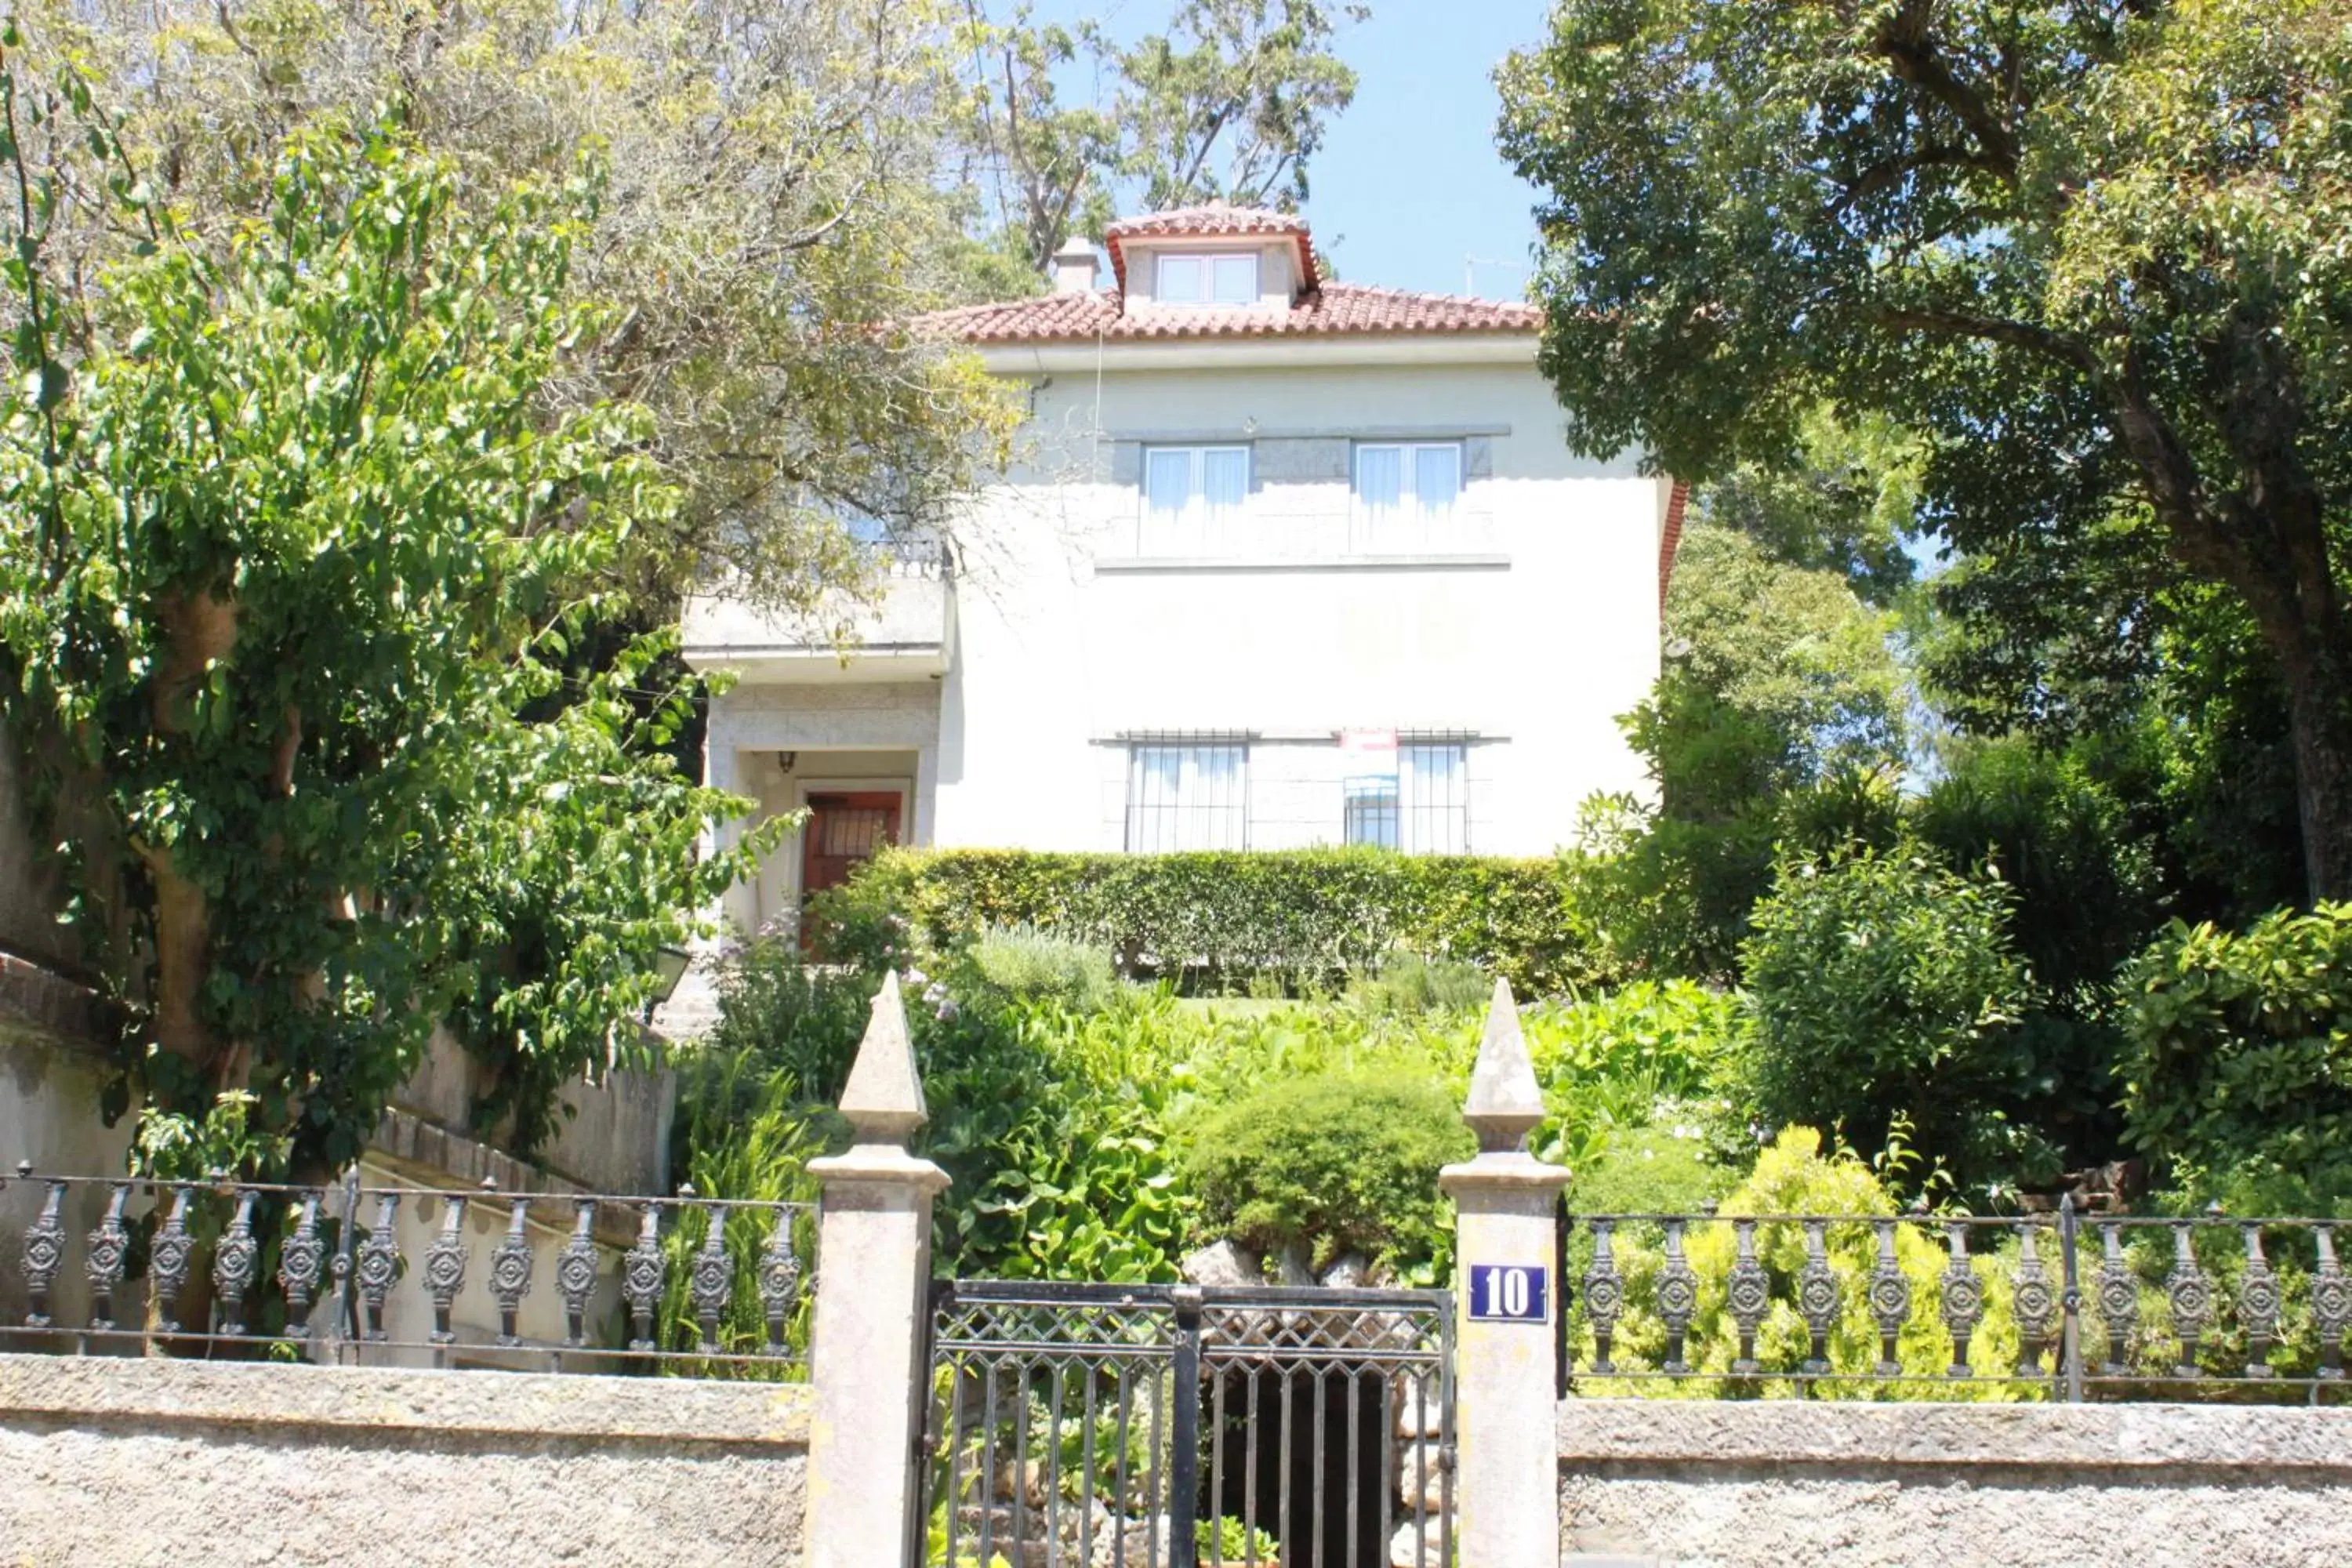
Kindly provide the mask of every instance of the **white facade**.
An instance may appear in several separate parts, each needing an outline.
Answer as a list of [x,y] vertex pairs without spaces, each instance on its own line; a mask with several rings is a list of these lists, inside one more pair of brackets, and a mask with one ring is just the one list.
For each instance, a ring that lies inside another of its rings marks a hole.
[[[1017,460],[956,529],[964,552],[955,576],[898,578],[861,650],[846,658],[718,599],[689,604],[685,640],[693,663],[739,670],[741,683],[713,705],[709,777],[780,813],[829,790],[893,791],[905,842],[1075,851],[1207,846],[1282,849],[1370,837],[1403,847],[1523,856],[1548,854],[1571,835],[1580,802],[1594,791],[1643,789],[1643,771],[1615,721],[1647,693],[1658,672],[1661,542],[1667,534],[1670,481],[1640,474],[1633,458],[1591,463],[1568,452],[1552,392],[1535,369],[1535,331],[1447,331],[982,343],[986,364],[1027,387],[1031,409]],[[791,916],[800,894],[797,847],[737,895],[730,912],[748,927]],[[1125,257],[1131,284],[1151,274],[1149,248],[1131,239]],[[1189,473],[1194,505],[1153,509],[1181,491]],[[1277,246],[1263,275],[1292,276]],[[1415,471],[1434,502],[1412,504]]]

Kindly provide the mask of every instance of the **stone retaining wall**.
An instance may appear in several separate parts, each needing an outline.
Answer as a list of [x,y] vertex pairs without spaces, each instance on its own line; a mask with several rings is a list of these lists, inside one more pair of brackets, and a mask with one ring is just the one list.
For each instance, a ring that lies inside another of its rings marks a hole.
[[802,1556],[809,1397],[805,1386],[622,1377],[386,1370],[0,1354],[0,1563],[8,1568],[189,1568],[268,1563],[316,1568],[513,1568],[563,1563],[610,1568],[798,1564]]
[[2002,1568],[2317,1568],[2352,1563],[2352,1409],[2162,1405],[1952,1405],[1778,1402],[1570,1400],[1558,1406],[1565,1563],[1721,1568],[1832,1562],[1843,1565],[1999,1565]]

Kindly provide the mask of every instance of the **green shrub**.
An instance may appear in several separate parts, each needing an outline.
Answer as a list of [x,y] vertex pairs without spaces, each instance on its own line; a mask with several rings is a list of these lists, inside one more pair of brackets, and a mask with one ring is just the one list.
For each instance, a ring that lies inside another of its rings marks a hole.
[[2221,1197],[2241,1212],[2352,1213],[2352,904],[2324,904],[2307,913],[2274,912],[2240,934],[2177,923],[2127,966],[2121,980],[2126,1000],[2124,1106],[2131,1136],[2141,1150],[2168,1161],[2179,1182],[2199,1198]]
[[1618,1129],[1601,1147],[1596,1160],[1574,1172],[1569,1196],[1576,1211],[1607,1213],[1689,1213],[1722,1197],[1738,1173],[1711,1153],[1694,1126],[1650,1126]]
[[1475,1151],[1456,1099],[1442,1084],[1400,1073],[1330,1073],[1277,1083],[1206,1114],[1187,1127],[1184,1169],[1200,1201],[1205,1230],[1265,1252],[1297,1247],[1318,1267],[1347,1252],[1359,1251],[1409,1275],[1434,1276],[1451,1240],[1448,1212],[1436,1184],[1441,1167]]
[[1121,985],[1108,951],[1026,925],[984,930],[966,953],[971,969],[982,984],[1016,1001],[1047,1001],[1083,1012],[1101,1011],[1118,998]]
[[1390,954],[1373,973],[1358,976],[1347,989],[1349,1002],[1374,1014],[1410,1015],[1433,1012],[1461,1012],[1485,1006],[1492,995],[1493,980],[1474,964],[1444,960],[1431,961],[1407,950]]
[[1564,869],[1555,861],[1402,855],[1374,848],[1141,855],[891,848],[869,860],[846,887],[820,897],[812,912],[814,940],[822,954],[836,963],[899,963],[908,948],[943,953],[968,946],[990,927],[1026,926],[1110,950],[1129,974],[1174,978],[1189,987],[1244,989],[1258,976],[1297,984],[1338,985],[1351,972],[1370,972],[1397,948],[1504,974],[1522,994],[1561,990],[1606,978],[1594,957],[1600,947],[1572,902]]
[[1583,1173],[1603,1159],[1619,1132],[1658,1123],[1685,1127],[1713,1143],[1719,1159],[1735,1142],[1725,1082],[1736,1066],[1741,1027],[1738,1002],[1731,994],[1688,981],[1639,982],[1567,1005],[1529,1008],[1522,1014],[1530,1052],[1549,1111],[1530,1143],[1539,1155]]
[[[1734,1390],[1787,1397],[1798,1389],[1771,1374],[1798,1372],[1811,1352],[1810,1328],[1794,1304],[1794,1282],[1807,1258],[1801,1226],[1763,1224],[1757,1231],[1757,1254],[1772,1281],[1770,1308],[1754,1342],[1763,1377],[1743,1387],[1727,1377],[1738,1349],[1738,1326],[1727,1309],[1727,1281],[1738,1253],[1736,1228],[1728,1223],[1694,1223],[1688,1233],[1685,1255],[1698,1281],[1697,1306],[1686,1331],[1685,1362],[1711,1377],[1596,1382],[1586,1392],[1665,1397],[1717,1397]],[[1760,1153],[1753,1173],[1722,1199],[1721,1215],[1830,1215],[1891,1216],[1899,1210],[1877,1171],[1846,1150],[1823,1154],[1818,1131],[1792,1127]],[[1825,1250],[1841,1289],[1841,1305],[1825,1345],[1832,1371],[1864,1374],[1876,1367],[1881,1344],[1867,1294],[1877,1249],[1873,1226],[1859,1223],[1827,1226]],[[1921,1380],[1939,1377],[1951,1362],[1951,1342],[1940,1321],[1941,1280],[1950,1255],[1918,1226],[1906,1225],[1896,1232],[1898,1263],[1911,1289],[1912,1310],[1895,1347],[1900,1366]],[[1662,1234],[1654,1225],[1622,1228],[1612,1246],[1628,1303],[1613,1335],[1612,1356],[1621,1371],[1636,1372],[1663,1364],[1666,1329],[1654,1311],[1656,1277],[1664,1262]],[[1970,1365],[1984,1372],[2013,1367],[2019,1348],[2007,1266],[1999,1255],[1977,1258],[1972,1268],[1984,1287],[1984,1317],[1970,1339]],[[1814,1396],[1856,1399],[2012,1400],[2026,1394],[2026,1384],[2001,1383],[1948,1384],[1898,1381],[1814,1384]],[[1580,1310],[1570,1325],[1578,1367],[1590,1367],[1596,1350],[1591,1327]],[[1591,1258],[1591,1230],[1580,1226],[1571,1250],[1571,1278],[1580,1276]]]
[[[787,939],[763,938],[746,945],[721,972],[718,1020],[701,1049],[681,1055],[681,1070],[693,1075],[695,1057],[704,1056],[747,1086],[775,1071],[789,1074],[803,1100],[830,1107],[837,1101],[869,1017],[874,982],[865,976],[814,970],[796,943]],[[763,1070],[746,1077],[737,1063],[756,1063]]]
[[1825,863],[1785,863],[1771,895],[1758,906],[1743,952],[1752,1033],[1746,1079],[1758,1112],[1768,1124],[1837,1127],[1863,1147],[1881,1147],[1903,1121],[1913,1126],[1916,1147],[1964,1183],[2047,1181],[2058,1173],[2050,1145],[2016,1118],[2039,1092],[2032,1057],[2014,1025],[2035,997],[2028,973],[2008,935],[2008,891],[1990,877],[1958,875],[1927,859],[1864,852]]

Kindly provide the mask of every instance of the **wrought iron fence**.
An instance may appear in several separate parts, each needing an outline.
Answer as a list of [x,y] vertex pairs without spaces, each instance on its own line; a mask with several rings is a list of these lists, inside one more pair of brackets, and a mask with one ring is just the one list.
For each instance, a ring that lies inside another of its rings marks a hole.
[[1052,1568],[1453,1568],[1452,1307],[1445,1293],[963,1282],[941,1287],[935,1310],[925,1563],[938,1568],[1001,1563]]
[[2054,1212],[2011,1216],[1561,1214],[1559,1268],[1573,1295],[1559,1319],[1559,1378],[1562,1396],[1581,1385],[1624,1394],[1706,1381],[1724,1394],[1820,1394],[1835,1384],[1882,1384],[1881,1394],[1917,1398],[2341,1400],[2352,1291],[2336,1250],[2337,1222],[2309,1218],[2082,1215],[2068,1197]]
[[[123,1354],[137,1350],[361,1363],[390,1360],[563,1371],[666,1370],[717,1376],[787,1375],[804,1370],[817,1212],[812,1203],[709,1199],[690,1191],[662,1198],[362,1184],[358,1171],[321,1186],[46,1175],[20,1163],[10,1185],[37,1194],[18,1247],[25,1311],[0,1325],[0,1349]],[[97,1217],[86,1233],[67,1217],[77,1207]]]

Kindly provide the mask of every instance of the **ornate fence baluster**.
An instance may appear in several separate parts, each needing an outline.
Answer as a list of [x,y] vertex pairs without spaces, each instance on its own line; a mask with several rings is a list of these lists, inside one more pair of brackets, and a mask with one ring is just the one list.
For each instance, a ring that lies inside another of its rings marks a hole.
[[121,1217],[131,1188],[127,1182],[110,1185],[107,1207],[99,1225],[87,1236],[86,1277],[93,1295],[89,1328],[102,1332],[115,1328],[115,1296],[125,1276],[129,1237]]
[[287,1327],[291,1337],[309,1338],[308,1312],[324,1278],[324,1245],[319,1234],[318,1220],[323,1194],[306,1194],[302,1198],[295,1231],[282,1245],[279,1280],[286,1296]]
[[2317,1267],[2312,1288],[2313,1314],[2321,1347],[2321,1363],[2316,1373],[2321,1379],[2335,1380],[2344,1378],[2343,1347],[2348,1327],[2352,1327],[2352,1280],[2343,1273],[2333,1246],[2334,1227],[2323,1225],[2314,1228],[2317,1249]]
[[[27,1328],[50,1328],[50,1293],[64,1259],[66,1234],[60,1213],[67,1184],[59,1181],[47,1184],[40,1212],[23,1232],[22,1268],[28,1295]],[[19,1179],[29,1178],[32,1170],[28,1162],[18,1166]]]
[[186,1185],[173,1185],[170,1190],[170,1208],[151,1243],[149,1266],[154,1303],[161,1331],[167,1335],[179,1332],[182,1326],[179,1317],[181,1299],[192,1273],[194,1241],[187,1229],[193,1191]]
[[2266,1379],[2276,1375],[2269,1362],[2269,1350],[2275,1342],[2281,1301],[2280,1289],[2274,1273],[2264,1254],[2259,1224],[2250,1223],[2244,1225],[2245,1263],[2237,1300],[2240,1321],[2249,1338],[2249,1358],[2244,1375],[2256,1379]]
[[1830,1372],[1827,1350],[1828,1336],[1839,1314],[1843,1296],[1839,1280],[1827,1257],[1825,1238],[1826,1221],[1811,1218],[1803,1222],[1807,1260],[1800,1273],[1797,1288],[1799,1307],[1810,1331],[1810,1350],[1802,1370],[1818,1374]]
[[1877,1248],[1868,1295],[1870,1308],[1879,1331],[1881,1350],[1875,1371],[1882,1376],[1896,1375],[1902,1371],[1899,1356],[1899,1335],[1911,1316],[1912,1289],[1900,1266],[1897,1251],[1897,1220],[1881,1218],[1874,1222]]
[[218,1332],[231,1338],[244,1335],[247,1326],[243,1320],[247,1296],[258,1275],[259,1247],[251,1226],[257,1194],[249,1189],[236,1192],[234,1215],[215,1249],[213,1278],[218,1302]]
[[2020,1331],[2020,1349],[2015,1369],[2019,1376],[2039,1376],[2042,1353],[2050,1342],[2057,1321],[2058,1298],[2038,1252],[2039,1225],[2029,1220],[2016,1224],[2020,1250],[2017,1265],[2012,1276],[2012,1311]]
[[1754,1342],[1769,1307],[1769,1277],[1756,1256],[1755,1237],[1757,1220],[1745,1217],[1735,1219],[1737,1255],[1727,1280],[1727,1304],[1738,1329],[1739,1346],[1732,1369],[1734,1375],[1753,1375],[1760,1370],[1754,1354]]
[[1696,1304],[1697,1284],[1696,1274],[1685,1259],[1684,1247],[1685,1218],[1676,1217],[1664,1220],[1664,1258],[1654,1286],[1656,1308],[1668,1333],[1664,1372],[1672,1374],[1685,1373],[1690,1370],[1685,1358],[1687,1330]]
[[1623,1287],[1613,1256],[1613,1220],[1599,1217],[1591,1222],[1595,1239],[1592,1261],[1583,1279],[1584,1307],[1596,1341],[1595,1373],[1606,1375],[1612,1372],[1612,1346],[1614,1328],[1622,1310]]
[[767,1331],[766,1354],[782,1355],[785,1351],[786,1322],[798,1302],[803,1268],[794,1248],[793,1234],[795,1211],[790,1204],[777,1204],[774,1228],[760,1267],[760,1291]]
[[489,1273],[489,1288],[501,1317],[498,1344],[509,1347],[519,1342],[518,1321],[520,1302],[529,1292],[533,1272],[533,1252],[527,1232],[529,1200],[521,1195],[511,1199],[507,1232],[492,1250]]
[[2106,1330],[2105,1358],[2102,1364],[2102,1374],[2113,1376],[2126,1373],[2131,1333],[2137,1318],[2137,1282],[2121,1251],[2120,1227],[2113,1223],[2101,1223],[2103,1255],[2096,1291],[2097,1304]]
[[700,1332],[700,1352],[706,1355],[720,1353],[718,1331],[731,1301],[734,1268],[726,1246],[727,1208],[718,1205],[705,1205],[704,1210],[708,1222],[704,1242],[692,1259],[688,1285]]
[[565,1344],[572,1349],[584,1345],[586,1319],[598,1272],[598,1254],[592,1232],[598,1205],[595,1198],[575,1198],[575,1228],[559,1254],[556,1268],[557,1289],[564,1303],[567,1328]]
[[648,1201],[642,1215],[638,1237],[624,1260],[623,1292],[632,1316],[634,1331],[628,1348],[635,1352],[650,1352],[659,1349],[655,1335],[655,1320],[662,1292],[666,1269],[659,1239],[659,1227],[662,1206],[658,1201]]
[[383,1342],[387,1338],[384,1317],[387,1297],[401,1271],[403,1258],[397,1241],[398,1194],[387,1191],[379,1194],[378,1217],[368,1237],[357,1250],[357,1279],[367,1321],[362,1336],[365,1341]]
[[2200,1342],[2212,1317],[2213,1295],[2210,1281],[2199,1266],[2193,1251],[2191,1225],[2181,1221],[2174,1226],[2174,1264],[2166,1284],[2174,1333],[2179,1347],[2179,1360],[2173,1369],[2176,1376],[2193,1379],[2203,1374],[2196,1358]]
[[1941,1279],[1941,1316],[1952,1342],[1952,1361],[1946,1373],[1948,1377],[1966,1378],[1973,1375],[1969,1356],[1969,1342],[1981,1321],[1984,1310],[1984,1289],[1973,1268],[1968,1247],[1968,1229],[1964,1222],[1947,1222],[1949,1261]]
[[441,1229],[425,1252],[424,1279],[434,1310],[434,1327],[428,1338],[436,1344],[452,1343],[456,1337],[451,1323],[454,1303],[463,1288],[468,1255],[462,1229],[468,1199],[461,1194],[448,1196]]

